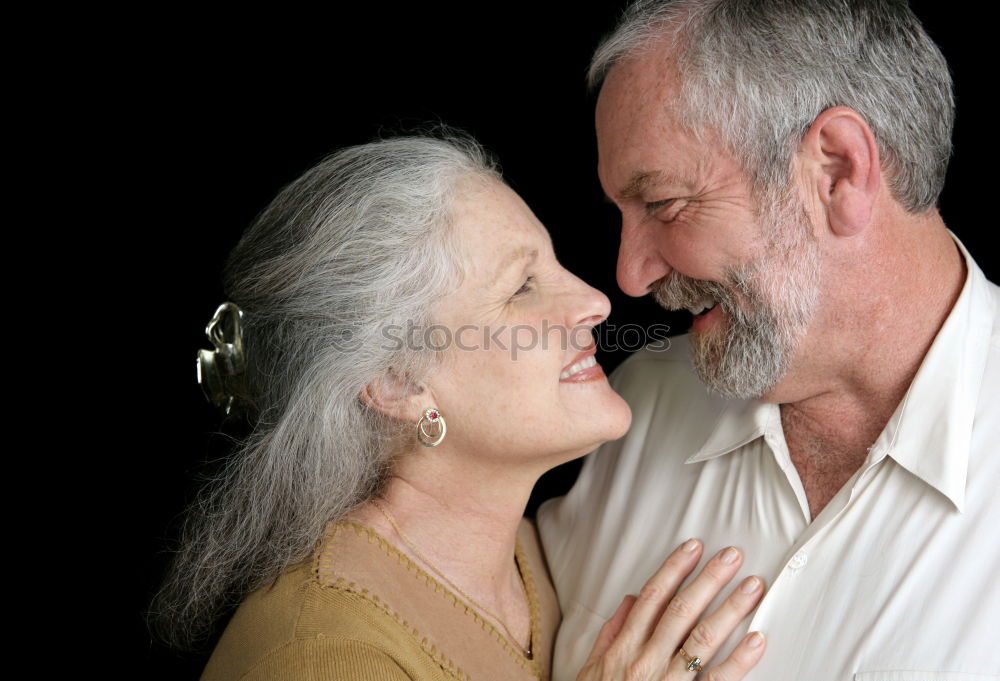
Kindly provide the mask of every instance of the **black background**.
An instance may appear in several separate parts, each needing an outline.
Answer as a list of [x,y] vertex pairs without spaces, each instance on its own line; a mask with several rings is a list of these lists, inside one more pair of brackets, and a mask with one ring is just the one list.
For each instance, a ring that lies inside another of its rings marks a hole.
[[[108,304],[144,320],[143,362],[133,365],[146,389],[128,396],[112,426],[128,469],[128,511],[110,520],[124,562],[116,575],[128,591],[124,637],[114,648],[135,650],[143,661],[140,677],[196,679],[205,658],[172,654],[151,642],[141,613],[162,574],[178,514],[190,498],[203,463],[226,453],[219,415],[205,402],[195,382],[194,352],[206,345],[202,329],[223,296],[220,279],[223,260],[245,227],[281,187],[332,150],[429,121],[442,121],[469,131],[498,156],[507,180],[549,229],[562,264],[611,297],[614,324],[664,322],[683,333],[689,320],[667,316],[648,299],[629,299],[618,291],[614,278],[619,222],[614,208],[604,203],[597,179],[592,97],[585,92],[584,75],[593,46],[613,24],[623,3],[611,1],[583,11],[576,3],[507,2],[475,7],[464,2],[417,5],[356,4],[326,12],[146,16],[127,33],[96,45],[94,100],[102,102],[97,129],[118,151],[110,179],[129,190],[108,212],[121,218],[101,236],[127,254],[108,266],[118,284]],[[975,16],[954,14],[945,3],[920,2],[913,7],[946,54],[955,77],[959,112],[954,156],[941,206],[943,216],[993,281],[1000,278],[992,237],[990,174],[985,172],[990,125],[986,95],[995,80]],[[571,465],[544,478],[532,503],[567,490],[577,468]],[[608,371],[626,354],[599,354]]]

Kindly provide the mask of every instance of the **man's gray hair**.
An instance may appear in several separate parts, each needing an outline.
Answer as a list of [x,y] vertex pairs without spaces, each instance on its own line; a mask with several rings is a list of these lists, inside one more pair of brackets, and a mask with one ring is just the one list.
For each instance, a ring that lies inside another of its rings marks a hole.
[[592,88],[598,87],[615,63],[638,56],[663,37],[672,43],[671,49],[681,78],[680,119],[693,132],[714,130],[742,165],[758,195],[770,195],[790,183],[790,161],[809,125],[827,108],[844,105],[862,114],[874,133],[893,195],[910,212],[923,212],[935,206],[943,184],[950,154],[954,109],[951,78],[944,58],[904,0],[638,0],[626,10],[613,34],[600,45],[593,56],[588,78]]
[[227,295],[242,309],[247,368],[247,392],[257,416],[252,434],[229,459],[223,473],[210,481],[191,508],[172,570],[150,613],[162,638],[180,648],[204,639],[216,618],[228,607],[310,554],[326,526],[378,491],[413,425],[393,420],[359,398],[366,386],[391,372],[416,384],[437,366],[440,358],[432,351],[390,341],[383,334],[390,325],[428,327],[437,298],[456,289],[461,279],[460,247],[449,218],[454,200],[472,181],[501,181],[493,161],[473,139],[452,131],[438,130],[434,136],[392,138],[337,151],[284,189],[247,230],[231,254],[224,273]]

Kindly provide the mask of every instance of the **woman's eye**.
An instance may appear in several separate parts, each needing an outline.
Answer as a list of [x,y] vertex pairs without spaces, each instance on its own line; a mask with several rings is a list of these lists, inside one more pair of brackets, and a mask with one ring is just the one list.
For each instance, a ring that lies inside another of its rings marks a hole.
[[512,297],[517,297],[526,293],[530,291],[534,280],[534,276],[529,276],[517,291]]

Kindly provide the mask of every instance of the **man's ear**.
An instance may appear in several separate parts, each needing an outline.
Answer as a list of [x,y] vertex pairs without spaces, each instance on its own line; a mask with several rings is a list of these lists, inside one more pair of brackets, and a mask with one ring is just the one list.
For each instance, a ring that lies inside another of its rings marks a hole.
[[400,420],[414,423],[418,421],[423,410],[420,405],[427,400],[428,389],[423,385],[412,380],[410,376],[391,368],[365,386],[359,396],[365,404],[387,415]]
[[868,227],[881,186],[881,159],[874,135],[864,118],[853,109],[839,106],[824,110],[814,121],[803,138],[799,155],[809,188],[825,208],[831,232],[839,236],[853,236]]

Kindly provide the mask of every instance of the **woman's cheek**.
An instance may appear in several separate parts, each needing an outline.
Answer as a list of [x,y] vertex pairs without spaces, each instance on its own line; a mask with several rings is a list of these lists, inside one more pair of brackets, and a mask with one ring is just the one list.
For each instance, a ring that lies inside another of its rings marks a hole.
[[540,346],[541,336],[539,329],[531,325],[523,324],[519,324],[512,328],[512,332],[510,336],[510,359],[516,361],[520,358],[524,358],[525,354],[533,352]]

